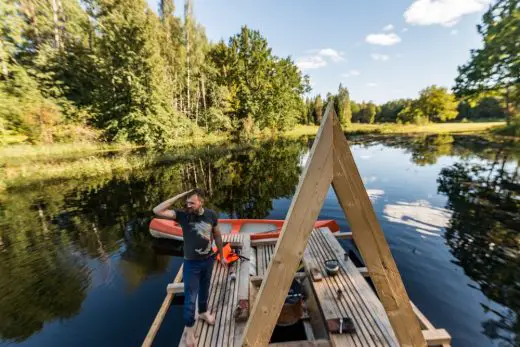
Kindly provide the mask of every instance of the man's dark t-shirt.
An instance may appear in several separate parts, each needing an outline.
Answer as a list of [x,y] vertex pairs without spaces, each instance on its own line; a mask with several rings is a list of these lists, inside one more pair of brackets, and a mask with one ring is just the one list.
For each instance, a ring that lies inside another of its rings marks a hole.
[[205,209],[202,215],[195,213],[190,213],[184,210],[175,210],[176,217],[175,220],[182,228],[183,232],[184,246],[183,245],[185,259],[192,260],[207,259],[211,254],[212,239],[212,228],[218,224],[218,217],[215,211],[209,209]]

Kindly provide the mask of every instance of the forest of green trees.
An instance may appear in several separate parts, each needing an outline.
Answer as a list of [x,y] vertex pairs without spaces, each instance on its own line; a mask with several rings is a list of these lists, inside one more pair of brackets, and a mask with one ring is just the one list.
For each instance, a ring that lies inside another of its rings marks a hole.
[[506,119],[505,106],[501,98],[497,96],[482,94],[471,100],[459,99],[445,88],[433,85],[421,91],[418,99],[402,99],[392,100],[381,105],[376,104],[370,101],[358,103],[349,99],[349,90],[340,84],[337,95],[329,94],[324,99],[320,95],[310,98],[306,98],[306,109],[300,121],[305,124],[319,124],[326,106],[330,102],[334,102],[335,110],[343,125],[347,126],[351,123],[386,123],[390,122],[406,124],[408,123],[423,124],[430,122],[443,122],[452,120],[459,121],[472,121],[496,119]]
[[358,103],[350,100],[348,89],[340,83],[337,94],[310,97],[309,79],[297,67],[290,57],[280,58],[273,54],[266,39],[257,31],[244,27],[226,42],[211,43],[207,38],[203,26],[195,20],[191,0],[185,0],[183,18],[174,15],[175,5],[173,0],[160,0],[157,12],[149,7],[145,0],[5,0],[0,3],[0,137],[21,135],[29,143],[73,142],[87,140],[155,145],[167,144],[178,138],[216,133],[247,137],[266,128],[274,132],[290,129],[297,124],[319,124],[328,103],[332,102],[342,124],[391,122],[422,124],[430,122],[467,121],[504,118],[513,123],[517,122],[519,94],[519,46],[513,44],[519,35],[518,0],[498,0],[489,9],[478,28],[485,44],[483,48],[473,51],[470,61],[460,68],[453,91],[433,85],[422,90],[418,98],[393,100],[381,105],[369,101]]
[[160,0],[157,16],[144,0],[53,0],[49,1],[27,0],[7,0],[0,3],[0,100],[0,133],[25,134],[31,142],[73,141],[81,137],[95,136],[100,130],[104,140],[150,144],[161,144],[177,137],[220,131],[247,134],[256,129],[282,130],[294,123],[304,107],[302,96],[308,89],[308,82],[290,58],[275,57],[260,33],[245,27],[227,42],[209,43],[203,28],[194,18],[190,0],[185,2],[183,20],[174,15],[174,0]]

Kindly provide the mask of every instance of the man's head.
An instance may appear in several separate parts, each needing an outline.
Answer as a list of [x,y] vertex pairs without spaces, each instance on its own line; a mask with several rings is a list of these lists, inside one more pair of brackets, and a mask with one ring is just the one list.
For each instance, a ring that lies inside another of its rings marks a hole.
[[186,205],[188,212],[192,213],[196,213],[197,212],[202,208],[204,201],[204,192],[202,189],[196,188],[190,192],[187,196]]

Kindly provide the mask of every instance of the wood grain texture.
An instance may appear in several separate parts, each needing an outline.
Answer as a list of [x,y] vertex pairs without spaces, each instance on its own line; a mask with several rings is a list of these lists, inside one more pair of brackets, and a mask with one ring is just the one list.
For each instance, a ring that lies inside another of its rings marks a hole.
[[354,240],[366,264],[380,299],[384,307],[401,346],[426,346],[418,321],[413,311],[400,275],[382,231],[357,168],[348,144],[337,117],[333,117],[334,121],[333,130],[334,146],[334,171],[332,183],[340,204],[350,224]]
[[273,259],[269,265],[244,332],[243,346],[266,346],[269,342],[284,301],[290,287],[294,273],[296,272],[306,246],[308,238],[320,211],[332,179],[332,122],[331,111],[333,106],[332,102],[328,107],[309,156],[308,161],[301,177],[294,197],[290,207],[276,246]]

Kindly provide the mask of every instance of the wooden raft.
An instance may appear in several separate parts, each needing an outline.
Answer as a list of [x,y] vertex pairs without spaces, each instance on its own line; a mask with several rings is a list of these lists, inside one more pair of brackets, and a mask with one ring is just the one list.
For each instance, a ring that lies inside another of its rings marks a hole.
[[[312,279],[311,269],[318,269],[322,276],[322,280],[312,282],[312,286],[318,299],[325,320],[348,317],[352,318],[356,331],[352,334],[329,334],[332,346],[399,346],[396,338],[382,305],[373,291],[353,263],[345,258],[345,253],[341,246],[327,228],[312,230],[304,255],[303,260],[306,270]],[[327,276],[323,262],[329,259],[336,259],[340,265],[340,270],[336,276]]]

